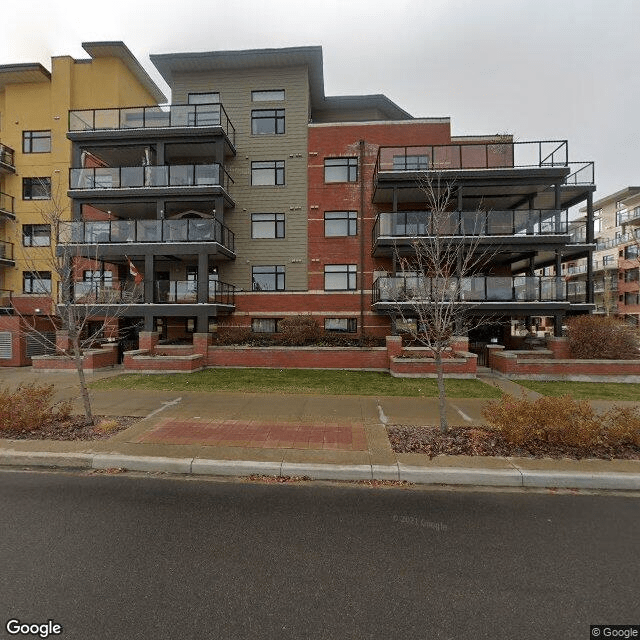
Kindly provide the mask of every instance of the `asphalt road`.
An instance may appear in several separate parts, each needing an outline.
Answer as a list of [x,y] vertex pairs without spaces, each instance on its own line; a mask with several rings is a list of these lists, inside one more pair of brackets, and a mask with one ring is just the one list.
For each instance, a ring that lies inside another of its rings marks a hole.
[[0,638],[23,638],[6,632],[5,623],[14,617],[24,623],[43,623],[50,619],[63,626],[62,635],[49,638],[91,640],[377,638],[589,639],[589,623],[640,624],[640,498],[626,496],[415,489],[376,489],[339,485],[272,485],[148,477],[2,471],[0,483]]

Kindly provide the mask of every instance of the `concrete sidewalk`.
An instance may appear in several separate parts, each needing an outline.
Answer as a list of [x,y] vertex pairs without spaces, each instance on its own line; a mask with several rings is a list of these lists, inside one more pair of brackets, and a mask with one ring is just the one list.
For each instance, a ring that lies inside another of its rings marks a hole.
[[[427,484],[476,485],[524,487],[559,487],[589,489],[640,490],[640,461],[568,460],[466,456],[439,456],[431,460],[424,454],[394,454],[387,438],[385,424],[438,425],[438,404],[435,398],[250,394],[127,390],[91,391],[95,415],[132,415],[145,419],[104,441],[54,441],[0,440],[0,465],[89,469],[121,468],[138,471],[234,476],[259,475],[305,476],[315,479],[348,480],[396,480]],[[59,398],[74,398],[80,410],[76,374],[45,376],[29,369],[0,370],[0,385],[34,381],[54,381]],[[484,399],[449,399],[448,414],[451,425],[481,424]],[[512,394],[523,388],[507,380],[484,375],[482,379]],[[90,380],[120,373],[91,374]]]

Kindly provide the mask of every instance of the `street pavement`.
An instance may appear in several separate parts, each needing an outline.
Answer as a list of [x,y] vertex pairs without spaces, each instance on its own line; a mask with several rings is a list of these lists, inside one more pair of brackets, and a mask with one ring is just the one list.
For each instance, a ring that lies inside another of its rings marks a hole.
[[[0,466],[108,469],[220,476],[275,475],[330,480],[396,480],[423,484],[474,485],[522,487],[548,487],[640,491],[640,460],[563,460],[469,456],[438,456],[432,459],[422,454],[397,454],[391,449],[384,426],[388,424],[430,425],[439,424],[437,398],[419,398],[211,392],[175,392],[126,389],[90,391],[95,415],[128,415],[143,418],[138,423],[108,439],[95,441],[54,441],[0,440]],[[78,412],[82,412],[76,373],[43,374],[28,368],[0,368],[0,385],[13,387],[28,382],[54,382],[57,399],[72,398]],[[483,399],[453,398],[447,401],[448,417],[451,425],[482,424]],[[509,393],[520,395],[524,388],[511,381],[484,372],[479,378]],[[118,370],[87,375],[90,381],[120,374]],[[612,403],[593,401],[602,408]]]

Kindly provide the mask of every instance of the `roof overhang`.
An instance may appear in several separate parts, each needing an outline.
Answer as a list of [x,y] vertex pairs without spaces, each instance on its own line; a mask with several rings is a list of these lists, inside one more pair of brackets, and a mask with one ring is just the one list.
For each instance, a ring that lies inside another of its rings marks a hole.
[[51,73],[42,65],[38,63],[27,63],[24,64],[0,65],[0,90],[4,90],[7,85],[16,84],[25,84],[51,82]]
[[120,59],[127,68],[158,103],[167,103],[167,98],[144,69],[137,59],[123,42],[119,41],[104,41],[102,42],[83,42],[82,46],[87,53],[94,59],[111,57]]

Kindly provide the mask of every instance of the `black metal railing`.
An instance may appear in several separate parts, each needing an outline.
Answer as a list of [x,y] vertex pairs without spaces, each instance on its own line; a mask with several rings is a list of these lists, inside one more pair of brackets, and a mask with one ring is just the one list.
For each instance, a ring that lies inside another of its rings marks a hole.
[[235,129],[222,103],[209,103],[211,104],[146,106],[80,110],[73,110],[69,112],[69,131],[123,130],[138,129],[149,129],[191,127],[206,127],[221,126],[230,140],[235,146]]
[[0,241],[0,260],[14,261],[14,247],[13,243],[5,241]]
[[457,302],[547,302],[567,300],[566,282],[561,278],[554,276],[475,276],[459,278],[434,278],[423,276],[381,276],[373,284],[373,303],[390,302],[406,302],[421,303],[434,301]]
[[234,252],[235,247],[235,237],[232,231],[216,219],[144,220],[78,221],[60,223],[57,243],[68,244],[148,243],[207,242],[216,242]]
[[6,193],[0,192],[0,212],[15,218],[14,203],[14,198]]
[[640,240],[640,229],[637,229],[632,232],[622,234],[614,238],[603,240],[597,240],[596,249],[598,251],[616,247],[623,244]]
[[221,186],[227,190],[233,181],[222,165],[215,163],[211,164],[198,164],[124,167],[97,167],[75,168],[70,169],[70,190],[143,188],[164,187]]
[[570,240],[571,244],[585,244],[587,241],[587,229],[585,224],[581,226],[574,226],[569,230]]
[[380,236],[395,237],[443,236],[495,236],[560,235],[568,233],[568,212],[564,210],[539,210],[474,211],[456,211],[445,213],[434,213],[430,211],[417,211],[383,212],[377,216],[373,231],[373,240],[374,244]]
[[[198,302],[197,295],[198,284],[197,280],[159,280],[154,283],[154,303],[183,304],[195,304]],[[209,281],[208,286],[208,303],[217,304],[234,305],[235,286],[218,281]]]
[[11,168],[11,169],[15,169],[15,153],[13,149],[1,143],[0,144],[0,165],[5,165]]
[[569,162],[568,165],[572,171],[565,179],[564,184],[576,186],[581,185],[591,185],[595,184],[595,166],[593,161],[587,161],[583,162]]
[[[79,281],[72,283],[70,301],[76,304],[94,305],[111,304],[138,304],[144,302],[144,288],[142,283],[137,284],[126,282],[120,284],[116,283],[112,283],[89,281]],[[63,287],[59,287],[59,302],[64,304],[65,300]]]

